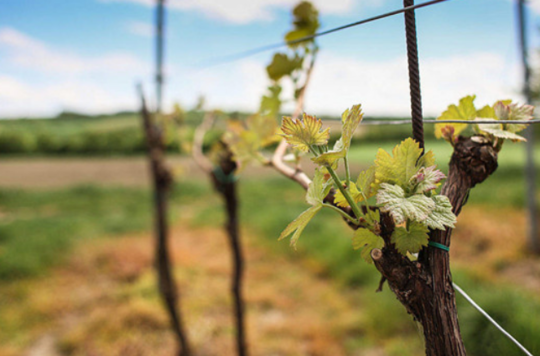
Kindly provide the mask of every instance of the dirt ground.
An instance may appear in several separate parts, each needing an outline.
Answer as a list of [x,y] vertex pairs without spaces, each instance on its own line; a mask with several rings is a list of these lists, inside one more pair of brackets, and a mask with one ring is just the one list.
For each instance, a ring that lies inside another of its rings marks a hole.
[[[42,320],[29,329],[26,342],[18,335],[13,344],[0,345],[0,355],[55,356],[60,354],[79,355],[172,355],[175,345],[156,289],[152,263],[152,240],[148,234],[97,241],[85,241],[75,250],[68,264],[56,269],[46,278],[29,283],[25,288],[31,292],[21,298],[21,287],[6,292],[18,295],[13,309]],[[349,346],[352,339],[363,339],[361,326],[362,311],[354,294],[341,288],[331,281],[320,278],[307,267],[259,247],[248,236],[245,250],[247,258],[246,289],[248,339],[252,356],[307,355],[385,355],[382,351],[372,346]],[[234,355],[233,340],[234,333],[229,292],[230,261],[225,237],[220,229],[193,229],[178,227],[173,230],[172,249],[177,281],[190,338],[197,355]],[[14,312],[13,319],[24,317]]]
[[[133,186],[144,186],[150,184],[149,170],[146,158],[142,157],[81,158],[50,158],[0,159],[0,187],[17,188],[57,188],[71,185],[86,184],[118,185]],[[169,165],[175,174],[189,174],[196,177],[202,177],[203,173],[190,157],[182,157],[178,156],[169,158]],[[254,166],[242,173],[248,176],[270,176],[279,174],[272,169],[260,166]],[[313,166],[307,162],[309,170]]]
[[[0,186],[5,187],[30,188],[52,188],[78,184],[118,184],[130,186],[141,186],[150,183],[147,162],[145,157],[92,158],[48,158],[6,159],[0,161]],[[171,165],[184,167],[197,173],[197,169],[190,164],[191,160],[177,158],[172,160]]]

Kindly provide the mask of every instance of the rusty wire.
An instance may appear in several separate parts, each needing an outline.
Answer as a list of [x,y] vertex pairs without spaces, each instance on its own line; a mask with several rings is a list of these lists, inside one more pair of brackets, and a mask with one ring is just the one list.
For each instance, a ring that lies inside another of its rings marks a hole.
[[[424,149],[423,115],[422,112],[422,101],[420,85],[420,78],[418,54],[417,37],[415,13],[413,9],[404,13],[406,34],[408,67],[410,94],[412,123],[413,129],[413,137],[419,144],[421,149]],[[406,8],[414,6],[414,0],[404,0],[404,8]]]

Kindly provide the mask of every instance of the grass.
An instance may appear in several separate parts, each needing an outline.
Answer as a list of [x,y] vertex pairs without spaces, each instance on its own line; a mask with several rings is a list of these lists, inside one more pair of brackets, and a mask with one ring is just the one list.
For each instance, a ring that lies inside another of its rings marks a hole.
[[[350,231],[335,213],[324,211],[306,229],[295,252],[286,241],[275,241],[283,228],[306,208],[302,191],[295,183],[278,178],[259,181],[240,180],[241,208],[241,219],[243,226],[258,237],[258,243],[274,253],[283,254],[321,276],[337,281],[345,288],[361,291],[359,303],[366,310],[361,323],[361,333],[383,346],[389,355],[405,355],[404,345],[414,340],[408,354],[416,354],[422,347],[415,325],[387,287],[383,293],[374,294],[379,277],[373,266],[365,264],[359,257],[359,253],[351,248]],[[50,267],[63,263],[76,241],[151,229],[150,192],[134,188],[110,188],[86,186],[52,191],[0,190],[0,277],[5,285],[14,285],[30,278],[46,276]],[[456,281],[463,287],[534,353],[540,352],[540,345],[536,337],[540,331],[536,316],[540,307],[538,297],[500,282],[475,279],[465,266],[456,271]],[[211,190],[207,182],[186,180],[173,192],[171,217],[180,216],[198,226],[206,225],[221,226],[223,220],[222,201]],[[471,355],[483,356],[486,349],[503,350],[505,355],[520,355],[518,351],[462,301],[458,299],[463,335]],[[493,188],[509,183],[505,203],[522,206],[521,189],[501,170],[489,180]],[[484,195],[475,190],[470,203],[488,205],[495,209],[500,202],[499,191]]]
[[148,193],[142,190],[122,188],[101,188],[90,186],[82,186],[68,189],[47,191],[0,190],[0,279],[10,280],[39,275],[46,271],[47,267],[61,263],[74,241],[102,236],[110,236],[150,228],[150,216],[149,211],[150,197]]

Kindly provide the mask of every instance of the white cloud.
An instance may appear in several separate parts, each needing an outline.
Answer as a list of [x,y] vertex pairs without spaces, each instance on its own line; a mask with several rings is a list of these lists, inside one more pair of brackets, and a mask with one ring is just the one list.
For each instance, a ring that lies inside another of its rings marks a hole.
[[153,36],[154,34],[154,28],[152,24],[144,22],[138,21],[131,21],[126,24],[126,28],[129,33],[140,36],[149,38]]
[[[188,11],[196,11],[201,13],[208,17],[220,19],[234,23],[246,23],[259,20],[271,20],[273,15],[273,10],[280,8],[284,8],[291,9],[299,0],[195,0],[167,0],[167,6],[172,9]],[[356,0],[311,0],[314,4],[322,13],[329,14],[343,14],[352,9],[355,4]],[[155,6],[155,0],[98,0],[102,2],[129,2],[149,6]],[[383,0],[362,0],[362,6],[378,6]]]
[[[92,58],[87,58],[65,51],[55,49],[15,30],[5,28],[0,30],[0,51],[4,51],[12,68],[30,68],[40,73],[53,74],[36,82],[34,74],[18,76],[7,74],[6,67],[0,68],[0,117],[52,114],[64,109],[89,112],[103,112],[137,108],[133,87],[135,77],[150,78],[150,66],[129,55],[117,54],[108,54]],[[409,116],[410,110],[406,59],[402,57],[384,61],[368,60],[333,55],[325,53],[319,58],[307,96],[306,110],[313,113],[338,115],[346,108],[361,102],[367,115]],[[503,98],[519,98],[518,82],[519,74],[518,66],[508,62],[503,55],[491,53],[475,53],[448,57],[424,59],[420,62],[424,112],[426,116],[438,115],[449,104],[468,94],[478,94],[479,105]],[[169,75],[165,86],[166,102],[169,106],[177,98],[186,106],[192,105],[199,94],[204,94],[210,107],[228,110],[256,110],[267,84],[264,62],[250,59],[198,71],[191,68],[174,68],[175,75]],[[285,93],[290,97],[291,87],[285,87]],[[292,110],[290,103],[285,109]]]
[[138,72],[143,71],[146,67],[144,63],[132,55],[125,53],[112,53],[90,58],[84,57],[65,50],[53,48],[40,41],[30,37],[12,28],[0,28],[0,50],[4,50],[7,54],[7,61],[17,66],[34,70],[45,73],[79,74],[83,73],[106,72],[114,73],[123,72]]
[[137,104],[134,90],[122,91],[110,90],[106,87],[94,82],[72,81],[64,81],[56,83],[38,84],[31,82],[26,82],[10,76],[0,74],[0,118],[14,117],[53,116],[62,110],[66,110],[96,114],[107,112],[112,112],[128,108],[136,108]]
[[[406,57],[383,61],[371,61],[361,60],[327,54],[320,57],[316,66],[306,99],[306,111],[318,114],[338,115],[345,109],[356,103],[362,103],[365,113],[370,116],[410,116],[409,90]],[[518,90],[519,71],[518,66],[511,65],[505,61],[504,57],[494,53],[474,53],[474,54],[422,60],[420,65],[424,116],[437,116],[451,103],[457,102],[461,97],[470,94],[477,94],[477,105],[490,104],[497,100],[505,98],[521,99]],[[191,72],[183,78],[183,83],[175,83],[172,79],[168,91],[171,97],[181,98],[184,103],[194,103],[198,94],[205,94],[210,107],[231,110],[256,110],[261,96],[268,84],[263,64],[252,60],[237,63],[229,64],[198,72]],[[284,96],[290,97],[291,87],[286,87]],[[292,104],[284,106],[286,110],[292,111]]]
[[132,55],[124,53],[112,53],[91,57],[86,57],[61,49],[54,48],[45,43],[30,37],[12,28],[0,28],[0,52],[5,60],[0,72],[0,117],[8,117],[46,115],[53,115],[62,110],[72,110],[93,113],[98,113],[128,109],[137,108],[134,84],[136,79],[149,77],[150,66]]
[[[333,56],[323,56],[317,65],[306,99],[307,108],[317,112],[332,112],[336,114],[355,103],[362,103],[367,115],[386,115],[405,116],[410,115],[409,90],[406,57],[385,61],[365,61]],[[472,54],[421,60],[420,65],[423,100],[423,109],[426,116],[437,116],[449,104],[468,94],[477,94],[479,104],[490,103],[503,98],[520,98],[518,91],[518,66],[509,65],[501,55],[490,53],[474,53]]]

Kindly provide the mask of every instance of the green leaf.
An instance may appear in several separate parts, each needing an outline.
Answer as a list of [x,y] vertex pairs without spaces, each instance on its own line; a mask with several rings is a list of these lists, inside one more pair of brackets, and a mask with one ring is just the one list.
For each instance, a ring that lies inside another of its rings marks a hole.
[[243,130],[239,132],[228,131],[224,134],[223,139],[227,144],[233,153],[233,159],[238,162],[240,167],[245,167],[249,162],[260,159],[259,149],[261,148],[259,137],[254,132]]
[[306,199],[307,203],[313,206],[322,205],[324,201],[324,199],[328,194],[333,185],[325,183],[324,173],[322,169],[316,169],[314,177],[307,190]]
[[380,223],[380,213],[379,209],[373,209],[368,208],[367,211],[367,212],[364,216],[367,222],[372,226],[376,225],[375,224],[375,222]]
[[[364,194],[367,199],[375,195],[375,191],[372,186],[375,180],[375,165],[366,170],[361,172],[358,178],[356,183],[352,182],[349,188],[349,192],[356,203],[364,201]],[[346,199],[340,191],[337,191],[334,198],[334,203],[341,207],[348,207],[349,205]]]
[[427,152],[421,159],[422,150],[417,142],[410,137],[394,148],[391,155],[382,149],[378,151],[375,162],[376,170],[375,174],[376,180],[376,185],[383,183],[397,184],[403,187],[407,187],[411,179],[418,171],[424,165],[430,166],[434,164],[434,156],[431,151]]
[[454,228],[457,221],[456,217],[452,211],[452,206],[447,196],[442,195],[438,195],[431,198],[435,203],[435,209],[431,213],[425,222],[427,226],[433,229],[445,230],[445,227]]
[[268,94],[263,96],[261,100],[260,109],[260,113],[276,118],[279,113],[282,103],[280,96],[282,89],[280,85],[276,84],[268,87]]
[[281,141],[281,137],[278,134],[278,125],[274,117],[260,114],[256,114],[249,117],[246,121],[247,130],[255,134],[260,143],[260,147],[265,147],[271,144]]
[[[465,121],[474,120],[477,116],[477,112],[473,102],[477,96],[473,95],[471,96],[467,96],[459,100],[459,105],[452,104],[448,106],[447,110],[442,113],[436,120],[461,120]],[[456,124],[449,123],[445,123],[441,124],[435,124],[435,137],[440,138],[444,136],[442,130],[449,127],[453,128],[453,135],[457,135],[465,129],[468,125],[467,123],[460,123]]]
[[488,105],[486,105],[481,109],[477,111],[477,118],[482,118],[497,119],[497,117],[494,108]]
[[[372,188],[375,181],[376,174],[376,166],[372,166],[366,170],[361,172],[358,177],[356,184],[359,190],[363,192],[363,193],[368,199],[376,194],[376,191]],[[359,201],[363,201],[363,198]]]
[[[309,36],[313,34],[312,30],[308,28],[300,28],[302,29],[297,29],[289,31],[285,36],[285,41],[288,42],[292,42],[302,38],[305,37]],[[313,39],[309,39],[301,42],[290,45],[290,47],[294,48],[298,46],[303,44],[304,45],[308,43],[313,42]]]
[[[294,23],[294,29],[289,32],[285,35],[285,41],[289,42],[297,39],[315,34],[319,26],[318,13],[317,9],[308,1],[302,1],[293,9]],[[294,48],[301,45],[306,45],[314,42],[314,39],[310,39],[297,44],[290,45],[290,47]]]
[[381,208],[381,212],[389,212],[397,225],[404,223],[408,218],[409,220],[424,221],[429,216],[435,207],[435,202],[428,197],[422,194],[416,194],[409,197],[406,197],[405,191],[398,185],[383,183],[380,188],[377,194],[377,203]]
[[363,115],[360,104],[354,106],[349,110],[348,108],[342,115],[342,134],[340,138],[336,143],[333,149],[320,155],[312,160],[319,165],[332,166],[340,159],[344,158],[349,150],[352,138],[358,126],[363,119]]
[[[351,196],[355,202],[359,202],[363,200],[362,196],[355,183],[354,182],[350,182],[351,186],[347,188]],[[347,200],[343,194],[339,190],[335,192],[334,199],[334,203],[339,206],[342,207],[348,207],[350,206]],[[346,183],[346,181],[342,181],[342,183]]]
[[274,81],[279,81],[282,77],[290,75],[294,71],[302,67],[303,62],[303,58],[296,55],[291,58],[286,55],[288,54],[280,53],[275,53],[272,61],[267,67],[267,73],[270,79]]
[[315,171],[314,177],[308,188],[306,196],[306,200],[308,204],[313,205],[309,209],[305,211],[292,222],[287,227],[281,234],[279,238],[280,240],[293,233],[294,233],[291,239],[291,246],[296,247],[296,244],[300,236],[307,224],[323,206],[324,199],[332,187],[331,182],[325,182],[325,178],[324,169],[320,168]]
[[337,168],[337,164],[339,159],[345,158],[347,151],[344,149],[341,137],[335,144],[332,150],[321,154],[319,156],[312,158],[312,161],[319,165],[329,167]]
[[293,119],[289,117],[283,117],[282,125],[281,127],[283,134],[283,136],[291,146],[305,152],[309,152],[310,146],[324,145],[328,142],[329,136],[329,130],[328,128],[322,131],[322,121],[313,116],[303,114],[303,121]]
[[362,249],[361,253],[361,257],[368,263],[373,263],[373,261],[370,254],[372,250],[377,248],[380,249],[384,247],[384,241],[381,237],[376,235],[368,229],[362,228],[358,228],[355,232],[352,243],[355,250]]
[[306,210],[287,226],[278,239],[280,240],[292,234],[291,240],[290,242],[291,246],[296,247],[297,242],[301,234],[309,222],[317,213],[322,207],[322,205],[316,205],[318,206],[313,206]]
[[408,228],[404,227],[397,227],[394,231],[391,237],[391,241],[395,244],[397,250],[403,255],[407,255],[407,252],[411,253],[418,253],[423,247],[427,246],[429,238],[428,233],[428,228],[421,223],[412,221],[408,224]]

